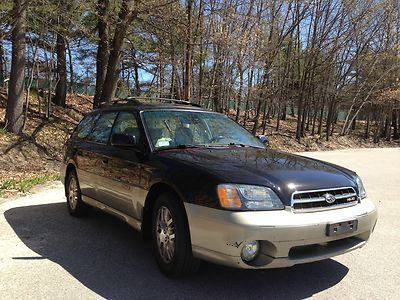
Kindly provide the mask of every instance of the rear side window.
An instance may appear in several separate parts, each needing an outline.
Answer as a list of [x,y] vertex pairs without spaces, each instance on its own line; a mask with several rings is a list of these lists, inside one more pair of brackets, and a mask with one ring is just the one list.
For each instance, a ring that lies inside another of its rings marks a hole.
[[106,144],[108,143],[109,138],[115,118],[117,114],[117,112],[111,112],[109,113],[105,113],[101,115],[101,116],[96,123],[95,127],[94,128],[87,137],[87,140],[92,141],[97,143]]
[[92,130],[96,122],[96,121],[100,115],[98,114],[90,114],[83,118],[81,122],[80,122],[72,136],[73,138],[84,139],[85,139]]

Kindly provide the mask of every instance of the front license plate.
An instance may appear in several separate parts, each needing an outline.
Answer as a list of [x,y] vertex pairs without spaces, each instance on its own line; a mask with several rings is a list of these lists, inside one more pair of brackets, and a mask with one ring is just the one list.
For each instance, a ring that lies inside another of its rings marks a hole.
[[358,220],[348,220],[350,221],[346,221],[330,224],[327,225],[327,235],[329,236],[333,236],[347,233],[356,231],[358,226]]

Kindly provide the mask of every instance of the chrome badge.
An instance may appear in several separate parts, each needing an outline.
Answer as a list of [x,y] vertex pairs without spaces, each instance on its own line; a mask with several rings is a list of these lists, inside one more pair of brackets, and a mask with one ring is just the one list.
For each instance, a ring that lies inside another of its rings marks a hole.
[[326,202],[329,204],[331,204],[335,202],[336,200],[335,196],[331,194],[327,193],[322,196],[323,197],[324,197]]

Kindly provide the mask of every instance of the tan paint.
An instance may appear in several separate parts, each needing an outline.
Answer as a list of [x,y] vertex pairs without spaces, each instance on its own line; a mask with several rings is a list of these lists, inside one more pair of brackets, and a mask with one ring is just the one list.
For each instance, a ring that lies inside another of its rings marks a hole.
[[[236,212],[208,208],[186,203],[185,204],[190,229],[193,253],[197,257],[213,262],[231,266],[246,268],[270,268],[291,266],[296,264],[321,260],[351,251],[364,246],[372,231],[377,219],[377,212],[373,203],[367,199],[363,199],[360,204],[346,208],[310,213],[294,213],[289,209],[278,211],[268,211]],[[249,265],[243,262],[240,257],[241,250],[245,242],[255,240],[261,241],[261,258],[253,265]],[[326,236],[327,224],[353,219],[358,219],[358,227],[357,231],[337,236]],[[304,257],[294,256],[289,256],[289,251],[295,247],[315,244],[322,244],[321,251],[310,251]],[[323,244],[328,242],[337,241],[342,239],[342,242]]]

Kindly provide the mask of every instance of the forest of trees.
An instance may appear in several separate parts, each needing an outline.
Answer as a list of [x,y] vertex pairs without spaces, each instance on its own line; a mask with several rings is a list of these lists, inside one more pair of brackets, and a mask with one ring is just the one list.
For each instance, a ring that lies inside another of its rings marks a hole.
[[[8,98],[5,125],[8,130],[17,133],[22,132],[27,106],[27,94],[34,87],[44,95],[43,112],[48,117],[51,105],[65,106],[67,92],[74,93],[76,84],[90,85],[94,87],[93,106],[109,101],[123,92],[130,95],[145,95],[190,100],[211,109],[228,114],[253,132],[265,131],[266,126],[272,126],[279,132],[282,120],[293,117],[297,120],[296,137],[299,141],[306,135],[322,135],[327,141],[336,129],[344,136],[353,130],[357,120],[363,119],[365,138],[373,138],[374,142],[399,138],[400,120],[400,0],[189,0],[182,1],[164,0],[58,0],[1,0],[0,7],[0,86],[8,85]],[[337,123],[339,111],[345,112],[344,121]]]

